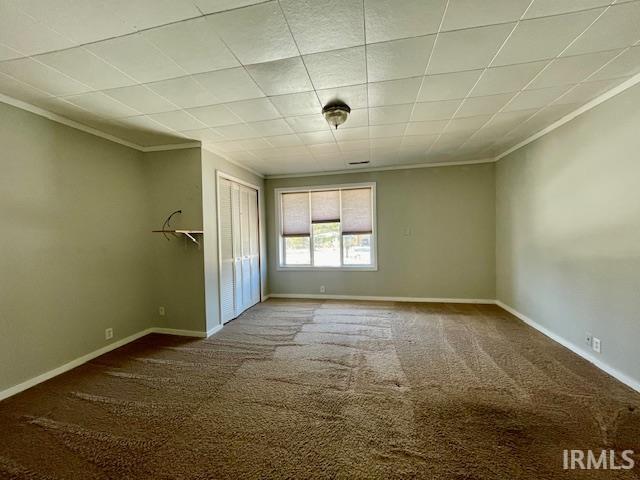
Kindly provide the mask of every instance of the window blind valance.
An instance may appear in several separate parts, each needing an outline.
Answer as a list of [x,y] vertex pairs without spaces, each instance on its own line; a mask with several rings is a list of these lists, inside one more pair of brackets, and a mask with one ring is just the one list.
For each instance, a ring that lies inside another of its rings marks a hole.
[[283,218],[282,223],[282,237],[297,237],[310,235],[310,211],[309,192],[297,192],[293,193],[282,193],[282,214]]
[[341,191],[342,197],[342,235],[368,234],[372,233],[372,188],[358,188],[356,189],[345,189]]
[[330,190],[328,191],[311,191],[311,217],[312,223],[323,223],[340,222],[340,190]]

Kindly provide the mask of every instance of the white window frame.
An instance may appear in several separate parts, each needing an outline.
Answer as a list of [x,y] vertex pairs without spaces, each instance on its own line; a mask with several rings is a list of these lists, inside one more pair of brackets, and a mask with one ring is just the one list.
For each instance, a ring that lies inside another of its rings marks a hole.
[[[377,254],[377,235],[376,182],[362,182],[360,183],[337,184],[291,187],[276,188],[274,191],[276,228],[275,231],[277,250],[277,270],[290,271],[378,271]],[[312,225],[310,225],[310,253],[311,265],[286,265],[283,263],[284,257],[284,238],[282,234],[282,193],[303,193],[317,191],[352,189],[356,188],[371,188],[372,198],[372,221],[371,264],[365,265],[343,265],[343,247],[342,222],[340,222],[340,252],[341,266],[313,266],[313,234]]]

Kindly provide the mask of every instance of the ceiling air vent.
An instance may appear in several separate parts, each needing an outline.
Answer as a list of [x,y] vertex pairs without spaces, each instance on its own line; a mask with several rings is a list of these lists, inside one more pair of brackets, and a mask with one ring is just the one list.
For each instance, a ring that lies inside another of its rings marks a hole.
[[367,161],[350,162],[347,164],[352,165],[357,165],[368,164],[371,162],[367,160]]

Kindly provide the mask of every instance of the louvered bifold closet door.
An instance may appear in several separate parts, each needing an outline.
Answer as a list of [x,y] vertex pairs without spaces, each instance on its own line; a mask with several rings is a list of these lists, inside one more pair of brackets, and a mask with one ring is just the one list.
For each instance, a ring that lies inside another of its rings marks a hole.
[[242,253],[241,234],[242,230],[241,225],[241,215],[240,186],[232,181],[231,184],[232,227],[233,248],[234,260],[234,287],[235,315],[236,317],[244,310],[243,306],[242,283],[243,285],[242,274]]
[[225,179],[220,179],[219,185],[220,241],[220,290],[221,314],[223,323],[227,322],[235,317],[235,278],[234,265],[233,242],[231,182]]
[[250,233],[250,225],[249,190],[241,186],[240,191],[240,210],[241,232],[240,242],[241,246],[242,296],[242,306],[241,310],[243,311],[252,306],[251,283],[251,256]]
[[258,203],[258,195],[257,190],[249,189],[249,206],[250,228],[250,248],[251,270],[251,306],[259,302],[261,298],[260,293],[260,264],[259,241],[259,226]]

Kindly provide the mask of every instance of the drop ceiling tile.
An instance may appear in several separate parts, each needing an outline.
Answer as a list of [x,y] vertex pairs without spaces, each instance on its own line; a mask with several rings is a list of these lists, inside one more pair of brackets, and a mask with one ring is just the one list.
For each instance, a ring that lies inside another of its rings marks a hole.
[[610,79],[597,81],[590,81],[579,84],[569,91],[563,96],[555,100],[553,104],[583,104],[603,94],[618,84],[623,82],[626,78],[618,78],[614,79]]
[[535,0],[525,14],[525,18],[541,17],[555,15],[605,6],[611,3],[611,0],[564,0],[560,1],[556,0]]
[[228,108],[224,105],[211,105],[202,107],[188,109],[187,111],[203,123],[209,127],[214,127],[243,123],[243,121]]
[[369,109],[369,120],[371,125],[379,125],[399,123],[404,123],[408,122],[411,116],[411,112],[414,104],[405,104],[403,105],[396,105],[373,107]]
[[584,80],[591,74],[595,72],[620,52],[618,51],[610,51],[606,52],[600,52],[591,54],[559,58],[555,60],[531,83],[530,88],[541,88],[551,86],[571,84],[580,82]]
[[434,75],[423,77],[422,85],[418,94],[417,100],[422,102],[427,101],[433,101],[453,99],[466,97],[479,78],[483,70],[475,70],[473,71],[457,72],[448,74]]
[[0,92],[13,98],[29,103],[33,103],[37,100],[51,98],[51,95],[16,79],[10,76],[0,73]]
[[307,132],[321,131],[330,129],[329,125],[321,114],[315,114],[313,115],[309,115],[290,117],[286,118],[287,123],[292,127],[294,131],[302,133]]
[[[369,127],[369,137],[372,138],[379,139],[387,137],[400,137],[403,135],[407,125],[406,121],[405,123],[387,124],[373,125]],[[398,139],[398,144],[400,143]]]
[[336,143],[325,143],[323,144],[311,144],[308,148],[312,155],[317,156],[322,156],[326,155],[331,156],[339,153],[339,149]]
[[484,96],[518,91],[526,86],[548,63],[547,61],[535,62],[491,68],[487,69],[482,77],[469,96]]
[[[333,132],[335,137],[338,142],[351,141],[369,139],[369,126],[361,126],[361,127],[351,128],[340,128]],[[367,146],[368,149],[368,143]]]
[[221,141],[224,137],[212,128],[202,129],[186,131],[183,131],[182,134],[191,139],[198,140],[202,142],[210,143],[217,142]]
[[[76,44],[70,39],[40,23],[32,17],[19,11],[15,7],[7,6],[3,4],[0,16],[0,42],[15,51],[22,52],[19,56],[32,55],[54,50],[58,50],[72,47]],[[25,32],[30,32],[26,36]]]
[[248,124],[261,135],[265,137],[278,136],[287,135],[292,133],[293,131],[283,118],[277,118],[279,119],[263,120],[265,121],[253,122]]
[[436,33],[440,24],[447,0],[365,0],[365,14],[367,42],[374,43],[403,38],[413,37]]
[[231,10],[264,2],[264,0],[194,0],[194,3],[204,15],[208,14]]
[[621,54],[591,76],[589,77],[589,81],[602,80],[630,76],[640,72],[640,47],[632,47]]
[[269,2],[250,6],[212,15],[207,18],[214,30],[244,65],[266,62],[291,57],[298,55],[298,51],[281,10],[277,2]]
[[9,60],[19,58],[25,56],[22,54],[18,51],[12,48],[2,44],[0,44],[0,61]]
[[[358,153],[368,158],[369,151],[368,132],[368,127],[362,127],[364,130],[356,131],[359,129],[349,129],[353,131],[350,136],[352,138],[345,138],[337,143],[339,150],[344,153],[349,151],[353,155],[348,161],[362,161],[354,154]],[[363,137],[361,138],[353,138],[355,137]],[[366,131],[366,136],[365,136],[365,129]]]
[[218,152],[227,153],[239,151],[244,151],[244,148],[240,142],[241,141],[224,141],[222,142],[217,142],[211,145],[214,151]]
[[[280,147],[298,145],[302,145],[302,141],[297,134],[286,134],[288,135],[271,136],[266,139],[272,146],[276,147]],[[333,136],[331,136],[331,137],[333,141]],[[325,133],[324,131],[320,133]]]
[[539,109],[535,108],[534,109],[513,111],[509,112],[500,112],[494,115],[492,119],[484,125],[482,130],[490,129],[496,132],[500,132],[503,134],[514,128],[539,111]]
[[106,90],[103,92],[113,98],[131,107],[140,112],[147,114],[158,113],[168,111],[176,110],[178,106],[170,102],[145,86],[139,85]]
[[445,16],[442,27],[442,31],[464,29],[474,27],[517,21],[523,14],[532,0],[449,0]]
[[528,20],[520,22],[511,36],[494,61],[492,66],[497,66],[534,61],[556,57],[599,16],[603,9],[596,9],[564,15]]
[[355,109],[351,111],[351,112],[346,123],[339,128],[347,128],[360,127],[369,125],[369,113],[368,109]]
[[136,115],[140,113],[124,104],[101,92],[92,92],[66,97],[65,100],[73,104],[89,111],[104,118],[118,118],[132,116]]
[[401,104],[415,102],[419,90],[422,83],[422,77],[411,78],[370,83],[368,87],[369,106],[377,106]]
[[364,27],[363,4],[362,0],[279,0],[281,6],[301,53],[306,54],[351,47],[364,44]]
[[265,94],[269,96],[311,91],[313,88],[310,78],[300,56],[286,59],[246,66],[246,69]]
[[133,26],[121,18],[110,3],[99,0],[21,0],[16,3],[23,12],[55,31],[63,34],[74,41],[75,45],[79,45],[129,34],[135,31]]
[[[401,146],[404,130],[406,128],[406,124],[400,124],[392,126],[376,126],[370,127],[370,142],[369,142],[373,152],[381,152],[385,150],[388,152],[397,150]],[[403,132],[398,135],[388,135],[391,131],[398,132]]]
[[612,6],[582,35],[562,54],[568,56],[615,49],[631,46],[640,39],[640,2],[636,1],[618,4]]
[[162,133],[166,133],[171,134],[175,133],[172,129],[151,119],[151,118],[146,115],[139,115],[130,117],[123,118],[117,119],[118,124],[129,128],[133,128]]
[[430,35],[367,45],[366,53],[368,81],[373,82],[419,76],[424,75],[436,35]]
[[108,0],[108,6],[121,18],[134,29],[138,31],[185,20],[190,18],[199,17],[201,13],[192,0]]
[[156,121],[168,127],[177,131],[183,131],[201,129],[206,127],[206,125],[199,121],[194,117],[182,110],[178,110],[176,111],[159,113],[150,115],[149,116],[152,120]]
[[132,85],[137,84],[136,80],[111,65],[88,50],[82,47],[69,49],[37,56],[37,60],[97,90],[101,90]]
[[316,91],[322,105],[324,105],[337,100],[345,103],[353,109],[365,108],[368,106],[367,93],[367,84],[360,85],[346,86]]
[[238,124],[234,125],[230,125],[218,127],[215,129],[220,133],[226,138],[230,140],[237,140],[249,138],[260,137],[260,135],[254,128],[247,124]]
[[441,133],[448,124],[448,120],[440,120],[438,121],[412,122],[408,123],[405,133],[405,135],[421,135],[421,136],[434,134]]
[[560,96],[566,92],[571,88],[571,85],[564,85],[562,86],[558,86],[539,89],[529,89],[519,92],[504,109],[503,111],[525,110],[535,108],[541,108],[551,103]]
[[452,133],[456,133],[469,132],[469,134],[481,128],[493,115],[481,115],[477,116],[458,118],[453,119],[446,128],[445,131],[447,134]]
[[325,89],[366,83],[366,70],[365,51],[364,47],[351,48],[320,53],[304,56],[303,58],[314,86],[317,89]]
[[401,145],[405,148],[418,147],[423,150],[430,147],[437,139],[440,135],[440,133],[431,134],[425,135],[411,135],[407,134],[402,138]]
[[432,102],[421,102],[415,104],[411,117],[411,121],[443,120],[452,118],[462,101],[456,98],[455,100],[451,100]]
[[42,63],[36,61],[30,58],[24,58],[7,61],[0,63],[0,72],[11,76],[31,86],[48,93],[57,96],[61,96],[87,92],[91,90],[91,87],[85,85]]
[[322,107],[319,102],[315,92],[307,92],[269,97],[272,103],[283,116],[292,116],[319,113],[321,112]]
[[237,115],[238,117],[247,122],[254,122],[279,118],[281,115],[277,109],[273,105],[268,98],[262,98],[256,99],[235,102],[226,104],[227,108]]
[[156,47],[149,42],[139,33],[95,43],[87,46],[89,50],[142,83],[150,82],[183,76],[186,72]]
[[220,103],[231,102],[241,100],[264,97],[264,94],[249,75],[242,67],[221,70],[194,75],[193,78],[215,95]]
[[307,145],[314,145],[321,144],[334,143],[335,139],[332,132],[328,131],[320,131],[318,132],[301,133],[297,135],[303,143]]
[[456,114],[456,117],[466,117],[485,114],[492,114],[497,112],[513,97],[513,93],[502,94],[474,97],[470,97],[464,100],[460,108]]
[[256,150],[266,148],[270,148],[271,144],[266,140],[262,138],[250,138],[248,139],[239,140],[238,143],[243,149],[248,150]]
[[192,77],[188,76],[182,77],[146,84],[149,88],[171,102],[183,108],[189,108],[214,104],[219,102],[212,92],[206,89]]
[[152,29],[142,33],[145,39],[154,45],[182,68],[186,72],[192,74],[240,66],[240,64],[218,36],[214,33],[209,24],[203,17]]
[[513,28],[513,23],[497,25],[440,33],[428,69],[428,74],[434,74],[483,68],[488,65]]

